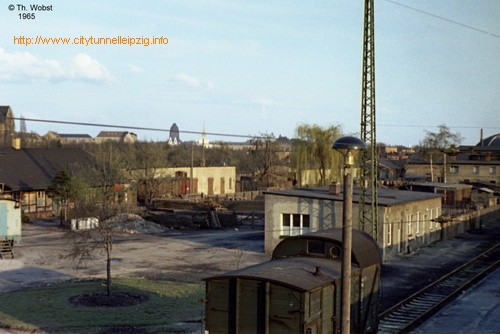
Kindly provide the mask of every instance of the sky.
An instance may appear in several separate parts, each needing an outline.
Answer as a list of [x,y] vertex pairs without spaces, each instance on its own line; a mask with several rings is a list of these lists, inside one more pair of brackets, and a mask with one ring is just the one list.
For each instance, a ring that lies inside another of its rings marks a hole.
[[[100,131],[132,131],[142,140],[166,140],[173,122],[179,127],[181,141],[198,140],[205,128],[208,140],[243,141],[253,136],[268,134],[293,138],[298,125],[340,126],[344,134],[360,136],[362,86],[361,81],[364,1],[343,0],[315,1],[144,0],[70,1],[55,0],[42,2],[46,8],[30,8],[33,3],[22,0],[0,0],[0,105],[10,105],[16,118],[25,118],[26,129],[43,135],[49,131],[96,136]],[[479,141],[482,128],[484,138],[500,132],[500,0],[375,0],[375,34],[376,140],[389,145],[417,146],[428,132],[436,132],[442,123],[463,137],[462,145],[474,145]],[[41,38],[66,38],[69,42],[42,44]],[[114,38],[124,44],[96,44],[100,38]]]

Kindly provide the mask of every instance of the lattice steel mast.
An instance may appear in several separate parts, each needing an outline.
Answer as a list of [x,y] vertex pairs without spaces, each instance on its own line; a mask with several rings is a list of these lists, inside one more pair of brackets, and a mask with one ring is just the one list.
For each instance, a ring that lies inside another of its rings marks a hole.
[[362,86],[361,127],[361,138],[367,145],[366,153],[362,157],[359,187],[360,194],[359,211],[361,229],[369,233],[377,240],[378,234],[378,213],[377,168],[376,129],[375,94],[375,59],[374,26],[374,0],[365,0],[364,19],[363,56]]

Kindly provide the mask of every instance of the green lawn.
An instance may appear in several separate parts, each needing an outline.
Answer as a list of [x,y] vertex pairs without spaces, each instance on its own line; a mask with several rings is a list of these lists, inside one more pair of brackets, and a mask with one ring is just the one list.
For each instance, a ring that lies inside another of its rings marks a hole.
[[162,333],[180,331],[187,326],[181,322],[190,323],[191,328],[201,328],[201,321],[204,305],[197,300],[204,297],[204,284],[181,283],[177,282],[150,280],[138,278],[116,278],[113,282],[112,291],[130,292],[149,295],[149,300],[139,305],[123,307],[93,307],[77,306],[70,303],[68,299],[76,295],[107,291],[102,281],[83,281],[49,285],[18,291],[0,294],[0,327],[26,330],[28,331],[41,330],[51,333],[99,333],[109,328],[135,328],[143,333]]

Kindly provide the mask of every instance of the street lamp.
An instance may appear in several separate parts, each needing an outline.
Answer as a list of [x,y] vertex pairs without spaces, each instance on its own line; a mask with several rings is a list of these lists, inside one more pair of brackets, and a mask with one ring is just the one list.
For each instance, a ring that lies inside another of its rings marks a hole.
[[343,171],[344,175],[343,196],[343,210],[342,233],[342,255],[341,278],[341,333],[346,334],[350,333],[350,316],[351,294],[351,264],[352,242],[352,193],[353,189],[352,182],[352,167],[354,163],[354,157],[362,150],[366,149],[366,144],[360,139],[355,137],[347,136],[338,139],[334,141],[332,148],[340,152],[344,157],[344,166]]

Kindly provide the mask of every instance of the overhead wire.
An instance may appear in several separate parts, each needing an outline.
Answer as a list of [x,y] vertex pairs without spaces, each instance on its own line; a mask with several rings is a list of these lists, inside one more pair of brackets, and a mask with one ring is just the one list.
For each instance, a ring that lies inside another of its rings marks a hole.
[[498,38],[500,37],[500,35],[495,34],[485,30],[480,29],[470,25],[441,16],[433,13],[416,8],[393,0],[386,0],[384,1],[392,3],[394,4],[423,14],[429,16],[448,22],[468,29],[485,34]]
[[[63,121],[56,120],[40,119],[17,117],[10,117],[7,119],[12,119],[22,121],[26,121],[48,123],[74,125],[86,126],[108,128],[116,128],[132,130],[142,130],[149,131],[166,132],[170,132],[170,129],[143,127],[133,126],[110,124],[91,123],[85,122]],[[250,138],[263,137],[261,136],[244,135],[223,133],[205,132],[180,130],[177,132],[181,133],[196,134],[201,134],[217,136],[235,137],[246,138]]]
[[[10,119],[21,121],[25,121],[60,124],[73,125],[120,129],[149,131],[166,132],[170,132],[170,129],[146,127],[131,126],[127,125],[108,124],[81,122],[67,121],[43,119],[28,118],[20,117],[11,117]],[[224,137],[253,138],[264,138],[267,136],[261,135],[247,135],[223,133],[211,132],[206,132],[183,130],[179,130],[178,133],[208,135]],[[418,128],[431,128],[438,127],[438,125],[433,125],[397,124],[377,124],[377,126],[384,127],[395,127]],[[500,126],[475,126],[467,125],[465,126],[453,125],[448,128],[466,129],[499,129]]]

